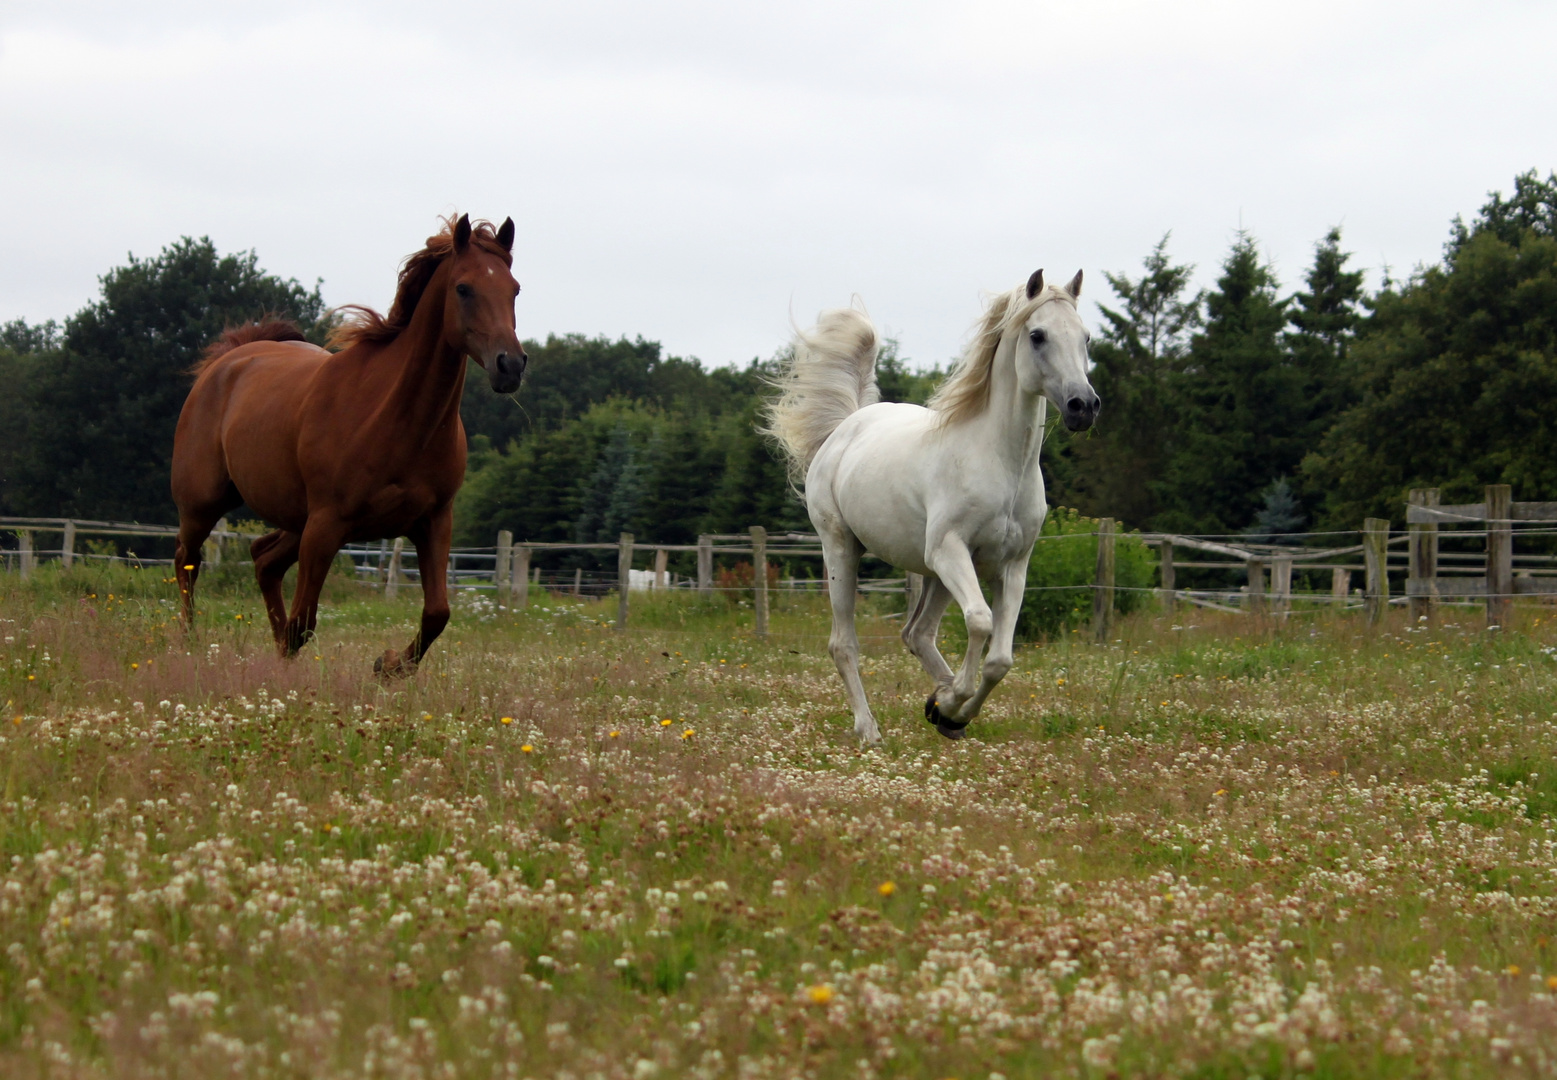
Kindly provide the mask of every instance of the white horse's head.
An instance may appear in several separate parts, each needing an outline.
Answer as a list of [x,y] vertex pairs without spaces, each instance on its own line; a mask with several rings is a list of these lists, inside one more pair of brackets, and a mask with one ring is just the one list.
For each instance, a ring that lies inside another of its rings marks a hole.
[[1018,335],[1014,356],[1018,383],[1024,392],[1044,395],[1058,410],[1067,429],[1080,432],[1093,426],[1102,405],[1087,376],[1089,335],[1076,307],[1083,278],[1080,270],[1066,286],[1045,288],[1041,268],[1032,274],[1025,288],[1028,305],[1025,319],[1008,325],[1007,334]]

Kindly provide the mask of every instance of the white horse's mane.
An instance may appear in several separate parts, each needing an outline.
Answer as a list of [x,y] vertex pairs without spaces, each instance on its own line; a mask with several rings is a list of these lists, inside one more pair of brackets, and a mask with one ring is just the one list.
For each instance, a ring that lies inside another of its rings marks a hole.
[[1039,307],[1053,300],[1062,300],[1075,307],[1075,298],[1063,287],[1048,285],[1029,301],[1024,285],[992,297],[967,348],[953,370],[930,398],[927,407],[940,414],[939,422],[943,427],[982,415],[989,401],[993,363],[1001,341],[1009,327],[1022,325]]

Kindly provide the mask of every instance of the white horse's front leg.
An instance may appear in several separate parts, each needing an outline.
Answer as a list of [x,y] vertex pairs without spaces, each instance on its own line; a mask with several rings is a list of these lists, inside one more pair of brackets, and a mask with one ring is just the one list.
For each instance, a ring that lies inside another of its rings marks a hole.
[[863,550],[851,536],[847,541],[831,541],[823,534],[824,559],[833,618],[829,649],[844,683],[855,722],[855,734],[865,746],[880,743],[879,728],[870,709],[858,669],[859,646],[855,628],[855,612],[858,563]]
[[984,659],[981,682],[977,691],[962,707],[956,718],[965,722],[977,714],[990,693],[1009,671],[1014,661],[1014,636],[1025,592],[1028,558],[1024,558],[1007,564],[993,590],[993,628],[988,652]]
[[962,664],[949,690],[938,690],[926,705],[926,716],[947,738],[961,738],[967,722],[962,706],[974,696],[980,681],[980,661],[993,629],[992,611],[984,598],[970,552],[960,538],[948,535],[940,543],[929,562],[930,568],[962,609],[967,631],[968,645]]

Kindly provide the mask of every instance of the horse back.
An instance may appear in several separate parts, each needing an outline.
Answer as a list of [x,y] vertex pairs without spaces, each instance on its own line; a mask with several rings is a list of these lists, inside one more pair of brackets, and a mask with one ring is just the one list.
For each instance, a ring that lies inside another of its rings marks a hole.
[[184,405],[175,434],[173,461],[173,495],[180,505],[201,503],[234,484],[251,507],[278,523],[295,516],[296,503],[304,502],[294,450],[301,409],[320,370],[332,354],[310,343],[293,341],[263,341],[240,346],[213,359],[202,367]]

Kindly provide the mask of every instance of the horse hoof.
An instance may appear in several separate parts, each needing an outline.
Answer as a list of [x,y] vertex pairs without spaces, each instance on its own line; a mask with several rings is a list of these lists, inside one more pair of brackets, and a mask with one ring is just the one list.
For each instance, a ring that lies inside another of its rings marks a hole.
[[405,660],[401,654],[392,649],[374,660],[374,671],[377,676],[384,679],[407,678],[416,671],[416,664]]
[[936,700],[936,696],[932,694],[926,701],[924,709],[926,719],[933,725],[940,734],[949,739],[955,740],[964,738],[967,721],[958,721],[948,718],[939,710]]

